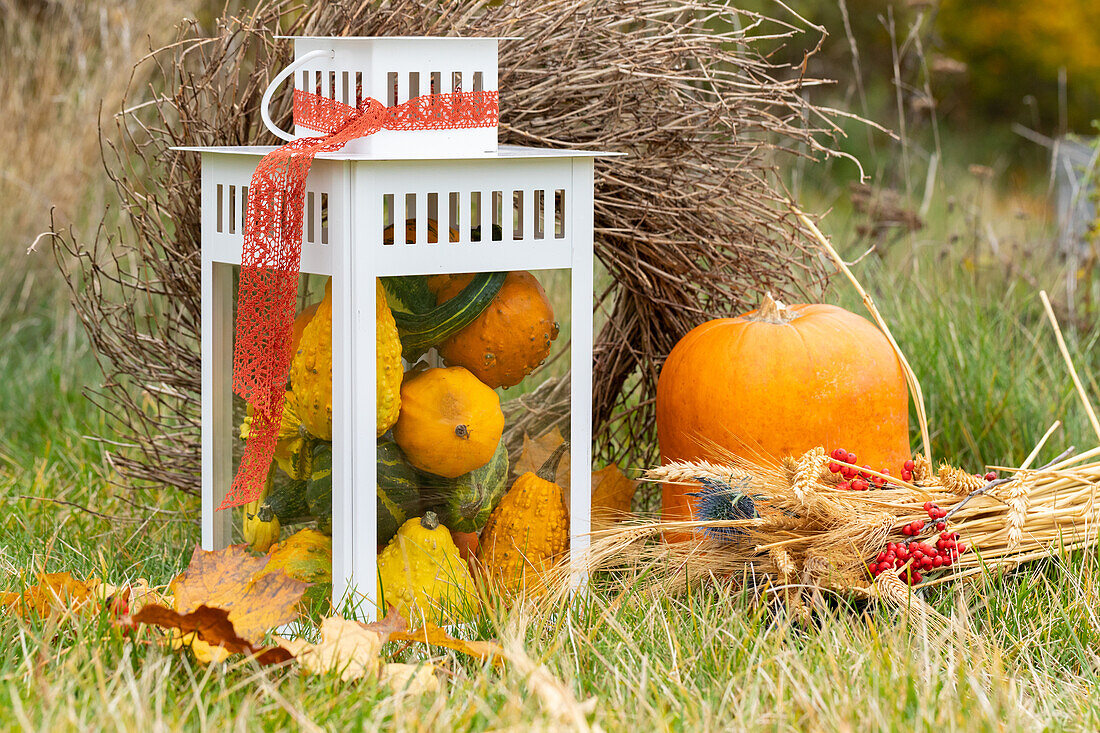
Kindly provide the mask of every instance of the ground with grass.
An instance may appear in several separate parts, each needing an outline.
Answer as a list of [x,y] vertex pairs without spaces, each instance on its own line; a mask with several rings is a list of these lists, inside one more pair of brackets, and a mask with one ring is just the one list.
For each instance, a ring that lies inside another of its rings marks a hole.
[[[50,730],[101,728],[371,728],[484,730],[510,727],[711,730],[1096,729],[1099,725],[1100,561],[1093,550],[1029,564],[1014,571],[924,591],[924,597],[971,635],[940,636],[903,613],[831,597],[809,625],[791,626],[771,603],[720,581],[691,589],[687,596],[646,596],[599,578],[591,593],[554,613],[488,615],[461,633],[501,639],[515,661],[501,671],[450,653],[389,647],[390,656],[406,660],[429,657],[444,669],[444,696],[399,698],[369,683],[303,676],[292,670],[262,670],[247,662],[205,668],[188,655],[165,650],[151,629],[124,636],[105,612],[46,620],[0,615],[0,726]],[[1065,421],[1043,455],[1096,444],[1042,313],[1037,291],[1047,288],[1059,304],[1065,272],[1050,251],[1056,233],[1042,170],[1019,170],[986,140],[943,131],[934,170],[917,139],[900,146],[877,137],[878,150],[858,150],[880,191],[889,180],[924,227],[875,229],[876,219],[854,206],[844,165],[809,164],[787,172],[801,202],[824,215],[823,226],[854,265],[912,363],[927,394],[934,456],[978,470],[989,464],[1017,465],[1054,420]],[[93,351],[71,309],[45,243],[25,257],[48,207],[41,206],[38,219],[5,219],[0,254],[11,262],[0,296],[0,588],[14,591],[39,572],[67,571],[119,585],[142,578],[163,585],[184,567],[199,535],[193,499],[153,487],[139,498],[159,511],[139,511],[118,487],[103,444],[85,436],[110,434],[110,423],[84,394],[101,380]],[[96,221],[110,188],[94,173],[94,146],[69,152],[89,190],[61,191],[68,219]],[[1097,314],[1085,311],[1066,323],[1070,347],[1090,395],[1100,396]],[[49,156],[34,151],[3,180],[35,180],[55,194],[69,176],[35,178],[35,161]],[[859,297],[838,278],[824,298],[860,311]],[[31,42],[11,35],[8,46]]]
[[[0,636],[13,651],[0,661],[0,722],[49,729],[100,726],[107,714],[119,726],[289,726],[487,729],[540,721],[549,727],[569,726],[577,719],[609,729],[645,726],[662,729],[951,728],[955,729],[1090,728],[1100,722],[1100,705],[1092,694],[1098,680],[1098,558],[1093,551],[1029,565],[1009,574],[929,591],[928,600],[972,630],[973,638],[942,637],[896,613],[836,597],[809,627],[791,627],[766,604],[722,584],[696,588],[686,597],[642,597],[609,584],[556,615],[483,618],[469,635],[497,637],[550,674],[541,678],[513,665],[502,672],[446,653],[434,656],[448,672],[445,697],[394,699],[367,682],[349,683],[258,669],[246,662],[214,669],[162,648],[151,630],[124,639],[105,615],[40,621],[0,616]],[[7,428],[0,438],[0,490],[6,509],[0,523],[0,561],[10,590],[33,572],[66,570],[118,584],[140,578],[164,584],[184,565],[199,531],[192,519],[172,514],[141,517],[111,485],[112,473],[101,445],[82,436],[103,431],[102,416],[80,392],[98,379],[92,352],[62,300],[8,298],[0,322],[0,410]],[[948,248],[915,248],[905,237],[855,266],[920,375],[929,401],[935,454],[971,467],[1019,461],[1055,418],[1067,424],[1048,452],[1095,443],[1040,314],[1035,287],[1020,276],[993,273],[998,264],[986,248],[977,250],[983,263],[973,267]],[[1095,393],[1092,333],[1073,335],[1079,366]],[[866,247],[852,230],[858,217],[835,216],[832,231],[854,256]],[[856,309],[858,300],[838,282],[829,297]],[[109,520],[59,502],[69,502],[136,521]],[[172,494],[160,497],[173,512],[188,505]]]

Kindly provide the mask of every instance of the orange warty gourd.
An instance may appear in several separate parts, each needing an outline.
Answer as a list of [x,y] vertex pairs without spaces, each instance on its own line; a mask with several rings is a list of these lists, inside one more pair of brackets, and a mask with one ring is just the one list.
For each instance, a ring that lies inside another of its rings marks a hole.
[[494,455],[502,435],[504,420],[498,395],[463,367],[449,367],[407,372],[400,390],[401,411],[393,430],[394,439],[412,465],[419,470],[447,478],[455,478],[485,465]]
[[568,445],[562,443],[547,459],[537,472],[527,472],[516,479],[512,487],[494,510],[482,531],[477,552],[477,559],[495,586],[509,596],[524,592],[534,597],[545,596],[554,566],[569,549],[569,512],[562,487],[556,483],[558,465]]
[[[662,462],[724,458],[713,446],[752,460],[797,456],[819,445],[830,451],[839,446],[856,453],[860,464],[899,475],[904,461],[910,457],[908,422],[908,390],[901,365],[886,336],[868,320],[836,306],[818,304],[783,306],[767,296],[761,308],[738,317],[712,320],[693,329],[673,348],[660,373],[657,392],[656,417]],[[691,487],[667,484],[663,488],[663,514],[666,519],[687,519],[692,511]]]
[[[514,386],[546,359],[559,331],[551,305],[542,286],[532,274],[523,270],[508,273],[499,293],[481,315],[469,325],[448,339],[438,349],[446,364],[465,367],[491,388]],[[459,294],[474,276],[466,274],[443,281],[429,281],[429,288],[438,287],[437,302],[442,303]]]

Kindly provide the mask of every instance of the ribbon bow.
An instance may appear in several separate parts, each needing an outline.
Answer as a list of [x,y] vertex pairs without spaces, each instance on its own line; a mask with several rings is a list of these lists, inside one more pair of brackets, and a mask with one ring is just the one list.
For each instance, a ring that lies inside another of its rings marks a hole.
[[285,398],[285,390],[291,359],[292,328],[300,272],[305,184],[315,154],[337,151],[352,140],[383,130],[418,130],[463,129],[496,126],[498,117],[498,92],[482,91],[424,95],[391,108],[368,96],[356,107],[296,88],[293,99],[295,124],[325,133],[322,137],[296,139],[267,154],[260,162],[252,176],[248,194],[240,275],[233,368],[233,390],[253,407],[252,424],[241,462],[232,484],[219,510],[242,505],[259,498],[275,449]]

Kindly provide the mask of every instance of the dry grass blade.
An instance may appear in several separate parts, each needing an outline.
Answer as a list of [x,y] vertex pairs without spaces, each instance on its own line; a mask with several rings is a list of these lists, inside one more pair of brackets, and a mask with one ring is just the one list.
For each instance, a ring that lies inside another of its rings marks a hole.
[[861,296],[865,306],[890,343],[901,364],[915,404],[921,433],[923,453],[928,459],[932,460],[931,445],[924,397],[919,381],[904,354],[894,338],[885,320],[879,312],[872,298],[855,277],[851,270],[829,241],[809,217],[792,203],[788,202],[792,210],[820,246],[849,280]]

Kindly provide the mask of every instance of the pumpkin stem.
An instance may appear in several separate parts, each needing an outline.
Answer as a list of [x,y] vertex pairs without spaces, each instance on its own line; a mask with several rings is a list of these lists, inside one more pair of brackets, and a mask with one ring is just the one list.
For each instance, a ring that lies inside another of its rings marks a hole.
[[437,514],[433,511],[430,510],[425,512],[420,521],[422,527],[429,530],[435,530],[439,525],[439,519]]
[[761,305],[751,319],[754,321],[780,325],[789,323],[797,317],[796,313],[788,308],[780,302],[773,299],[769,291],[764,296]]
[[546,460],[536,473],[538,477],[551,483],[556,483],[556,476],[558,466],[562,457],[568,449],[568,442],[562,442]]
[[470,437],[468,428],[465,424],[461,424],[455,427],[454,432],[456,436],[463,439],[467,439]]

